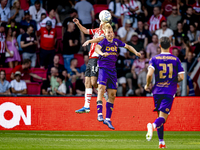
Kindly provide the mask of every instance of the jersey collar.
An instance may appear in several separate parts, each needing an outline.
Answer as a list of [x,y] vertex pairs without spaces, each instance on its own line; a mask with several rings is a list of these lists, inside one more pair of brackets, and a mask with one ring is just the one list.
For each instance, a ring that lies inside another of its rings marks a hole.
[[166,52],[161,52],[161,54],[170,54],[172,53]]

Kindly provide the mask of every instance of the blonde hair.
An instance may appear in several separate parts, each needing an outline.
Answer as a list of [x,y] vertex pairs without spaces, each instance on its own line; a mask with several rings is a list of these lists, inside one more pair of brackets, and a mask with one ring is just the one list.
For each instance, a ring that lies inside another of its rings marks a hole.
[[[19,0],[15,0],[13,4],[12,9],[16,9],[16,3],[19,2],[19,5],[20,3],[20,1]],[[20,9],[21,9],[21,5],[20,5]]]
[[111,25],[108,23],[105,24],[105,26],[104,24],[102,29],[104,32],[105,33],[108,28],[108,30],[112,29]]

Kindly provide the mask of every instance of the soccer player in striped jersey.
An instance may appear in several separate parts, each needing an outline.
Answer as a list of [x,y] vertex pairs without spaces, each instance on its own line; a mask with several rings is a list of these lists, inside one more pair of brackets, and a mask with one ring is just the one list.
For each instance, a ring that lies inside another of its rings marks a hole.
[[171,109],[174,98],[177,88],[177,83],[183,80],[184,78],[184,71],[181,65],[179,58],[169,53],[170,43],[170,39],[167,37],[163,37],[160,39],[161,53],[161,54],[155,56],[151,59],[149,63],[149,67],[147,75],[147,82],[145,88],[146,91],[150,91],[149,87],[152,79],[153,74],[155,74],[155,83],[152,90],[153,94],[155,107],[154,111],[158,111],[158,118],[153,122],[155,123],[148,123],[147,125],[148,131],[146,135],[146,138],[149,142],[152,138],[154,129],[157,129],[157,132],[159,140],[159,148],[166,148],[163,136],[164,134],[164,125],[166,122]]

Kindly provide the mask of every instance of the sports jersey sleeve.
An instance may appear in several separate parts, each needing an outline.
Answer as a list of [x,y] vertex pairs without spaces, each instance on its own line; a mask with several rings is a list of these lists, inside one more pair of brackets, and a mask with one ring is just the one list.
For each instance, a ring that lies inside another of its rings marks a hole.
[[125,43],[117,39],[116,40],[117,42],[119,47],[125,47]]
[[184,73],[184,69],[182,68],[180,60],[178,58],[178,74],[180,74]]
[[89,35],[94,35],[97,29],[88,29],[89,31]]
[[153,68],[155,70],[156,67],[155,64],[153,57],[152,59],[150,59],[149,63],[149,67],[147,68]]

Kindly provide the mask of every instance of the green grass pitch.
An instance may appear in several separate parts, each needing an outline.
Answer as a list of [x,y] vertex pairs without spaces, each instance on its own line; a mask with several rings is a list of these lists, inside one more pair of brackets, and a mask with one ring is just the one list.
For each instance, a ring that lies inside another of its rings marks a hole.
[[[158,140],[156,131],[152,140],[153,141],[147,142],[145,136],[146,132],[141,131],[0,131],[0,150],[60,150],[65,150],[63,149],[72,150],[91,150],[95,149],[104,150],[130,150],[132,149],[137,150],[158,149]],[[177,149],[187,149],[194,150],[192,149],[200,150],[200,132],[165,132],[165,140],[167,148],[172,150]]]

